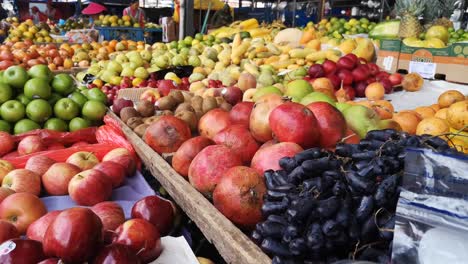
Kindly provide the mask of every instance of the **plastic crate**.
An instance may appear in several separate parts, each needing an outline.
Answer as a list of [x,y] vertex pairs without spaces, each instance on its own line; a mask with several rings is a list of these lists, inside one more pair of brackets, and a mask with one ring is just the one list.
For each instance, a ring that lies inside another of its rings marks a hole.
[[99,27],[95,28],[98,29],[101,36],[103,36],[104,40],[125,40],[144,41],[144,31],[142,28],[124,27]]

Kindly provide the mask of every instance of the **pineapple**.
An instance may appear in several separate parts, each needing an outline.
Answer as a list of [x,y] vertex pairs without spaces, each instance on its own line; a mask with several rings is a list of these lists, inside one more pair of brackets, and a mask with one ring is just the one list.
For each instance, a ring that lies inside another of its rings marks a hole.
[[423,28],[420,23],[418,19],[419,16],[422,15],[425,9],[425,0],[397,0],[395,6],[396,12],[401,18],[400,26],[399,31],[399,37],[402,38],[413,37],[417,37],[423,32]]
[[456,3],[460,0],[439,0],[440,4],[440,16],[434,21],[433,25],[440,25],[446,27],[446,28],[453,27],[453,23],[449,19],[453,13],[456,8]]

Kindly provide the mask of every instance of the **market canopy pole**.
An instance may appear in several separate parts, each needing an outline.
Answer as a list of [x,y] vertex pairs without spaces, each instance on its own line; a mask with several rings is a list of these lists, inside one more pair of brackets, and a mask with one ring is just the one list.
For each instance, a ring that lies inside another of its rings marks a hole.
[[180,3],[180,12],[179,33],[179,39],[183,39],[186,36],[190,36],[194,34],[193,18],[194,4],[194,0],[181,0]]

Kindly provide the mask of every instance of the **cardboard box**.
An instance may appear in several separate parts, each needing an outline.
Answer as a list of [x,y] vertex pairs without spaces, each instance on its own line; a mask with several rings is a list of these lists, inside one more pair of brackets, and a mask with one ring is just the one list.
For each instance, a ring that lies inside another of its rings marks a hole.
[[411,47],[406,45],[399,40],[381,40],[379,46],[377,64],[388,72],[417,72],[427,79],[442,79],[449,81],[463,83],[468,83],[468,43],[455,43],[445,48],[439,49],[429,48]]

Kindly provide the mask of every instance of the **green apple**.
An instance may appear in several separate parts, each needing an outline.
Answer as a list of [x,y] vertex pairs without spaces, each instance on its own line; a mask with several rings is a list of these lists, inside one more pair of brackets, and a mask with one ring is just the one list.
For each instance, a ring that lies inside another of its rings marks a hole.
[[0,131],[3,131],[9,133],[11,132],[11,125],[7,122],[4,120],[0,120]]
[[79,91],[82,93],[80,94],[83,94],[87,99],[88,97],[89,89],[87,88],[84,90]]
[[98,88],[93,88],[89,90],[88,89],[87,96],[88,100],[92,100],[99,101],[105,104],[106,102],[107,104],[107,97],[105,93],[103,92]]
[[69,98],[75,102],[75,103],[79,105],[80,109],[83,107],[87,100],[88,100],[86,96],[79,92],[74,92],[67,97]]
[[43,128],[46,129],[57,131],[64,132],[68,131],[68,127],[67,123],[63,120],[58,118],[52,118],[48,120],[47,120]]
[[263,96],[267,94],[273,93],[277,94],[281,96],[282,94],[281,90],[274,86],[266,86],[268,87],[264,87],[257,89],[258,90],[254,93],[253,98],[254,103],[256,101]]
[[54,112],[55,116],[59,118],[67,121],[72,119],[78,116],[80,111],[80,109],[78,105],[72,100],[68,98],[62,98],[55,104],[54,108]]
[[53,75],[51,71],[47,65],[39,64],[32,66],[27,72],[30,78],[42,78],[48,81],[49,83],[52,79],[53,77]]
[[51,96],[52,90],[47,80],[40,78],[32,78],[25,83],[24,88],[24,94],[30,99],[36,99],[40,98],[43,99],[47,99]]
[[107,109],[106,105],[99,101],[91,100],[86,102],[82,109],[82,116],[87,119],[94,121],[102,120],[105,115],[107,111]]
[[8,84],[2,83],[0,81],[0,104],[1,104],[11,99],[12,99],[13,94],[13,90],[12,89]]
[[311,84],[308,82],[304,80],[296,80],[289,82],[286,87],[285,95],[291,97],[293,102],[299,102],[303,99],[302,98],[314,91]]
[[25,114],[25,109],[24,105],[20,102],[16,100],[9,100],[1,105],[0,110],[0,112],[2,119],[8,122],[16,122],[21,119],[24,118]]
[[322,101],[320,102],[326,102],[330,104],[335,107],[336,107],[336,102],[331,98],[327,95],[323,93],[319,92],[312,92],[303,97],[300,103],[306,106],[310,104],[310,103]]
[[49,104],[53,107],[56,103],[59,100],[63,98],[61,95],[54,93],[53,92],[48,100]]
[[143,67],[139,67],[135,69],[134,74],[135,77],[138,78],[145,80],[146,79],[149,77],[149,74],[147,70]]
[[5,82],[14,88],[18,89],[22,89],[29,78],[28,74],[25,69],[20,66],[12,66],[5,70],[4,75],[3,77]]
[[26,107],[26,113],[27,117],[33,121],[40,123],[41,123],[47,120],[52,114],[52,108],[48,102],[46,100],[42,99],[35,99],[30,102]]
[[72,119],[69,124],[69,131],[71,132],[85,128],[89,127],[90,126],[90,122],[89,121],[85,119],[80,117],[75,117],[77,118]]
[[53,77],[52,84],[51,83],[54,92],[65,96],[73,92],[75,88],[74,86],[74,82],[73,78],[70,75],[63,73],[59,74]]
[[30,99],[23,94],[21,94],[17,96],[16,99],[16,100],[20,102],[24,105],[26,105],[30,103],[31,101],[31,99]]
[[20,134],[24,133],[37,129],[41,129],[41,126],[37,123],[31,120],[27,119],[22,119],[16,123],[13,130],[14,130],[14,134]]
[[6,81],[4,79],[4,75],[5,71],[3,70],[1,70],[0,73],[0,82],[6,83]]

